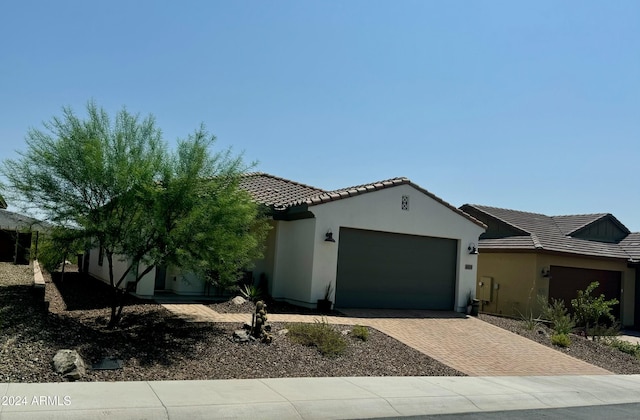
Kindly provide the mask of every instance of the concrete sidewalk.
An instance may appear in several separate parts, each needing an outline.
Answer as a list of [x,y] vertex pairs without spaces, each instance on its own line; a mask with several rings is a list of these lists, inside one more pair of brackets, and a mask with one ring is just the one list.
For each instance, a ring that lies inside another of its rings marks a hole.
[[640,402],[640,375],[598,375],[594,376],[497,377],[375,377],[297,378],[232,380],[88,383],[0,384],[0,420],[27,419],[184,419],[242,419],[246,418],[269,419],[341,419],[409,416],[437,414],[554,408]]

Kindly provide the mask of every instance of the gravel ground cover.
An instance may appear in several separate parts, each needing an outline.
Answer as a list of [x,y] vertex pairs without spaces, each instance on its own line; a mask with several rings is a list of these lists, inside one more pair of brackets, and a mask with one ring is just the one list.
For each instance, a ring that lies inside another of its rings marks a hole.
[[[128,301],[120,329],[110,330],[105,329],[109,316],[109,288],[100,282],[81,277],[72,266],[62,280],[59,273],[45,274],[46,298],[49,302],[49,312],[44,311],[35,303],[31,293],[32,272],[30,267],[0,263],[0,382],[57,382],[65,380],[52,370],[51,361],[58,349],[77,349],[88,365],[107,357],[122,360],[124,367],[118,370],[88,370],[84,381],[184,380],[280,377],[462,375],[457,371],[426,356],[373,329],[366,342],[347,335],[349,346],[345,355],[334,358],[325,358],[314,349],[293,343],[284,335],[276,334],[286,326],[273,322],[274,341],[269,345],[257,343],[243,344],[231,342],[232,331],[241,328],[240,324],[187,323],[174,317],[160,305],[132,298]],[[340,330],[349,330],[349,326],[335,326]]]
[[522,320],[513,319],[485,314],[480,314],[479,319],[520,335],[574,357],[605,369],[617,374],[640,374],[640,360],[633,356],[625,353],[599,342],[595,342],[575,334],[570,335],[571,343],[569,347],[563,348],[552,345],[550,339],[552,332],[549,328],[541,324],[532,330],[528,330]]

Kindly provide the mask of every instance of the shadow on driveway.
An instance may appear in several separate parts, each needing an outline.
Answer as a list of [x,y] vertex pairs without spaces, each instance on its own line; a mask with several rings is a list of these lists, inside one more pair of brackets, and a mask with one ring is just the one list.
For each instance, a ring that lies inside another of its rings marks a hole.
[[378,309],[356,308],[340,308],[337,310],[349,317],[364,318],[387,318],[410,319],[463,319],[467,318],[467,315],[452,311],[421,310],[405,309]]

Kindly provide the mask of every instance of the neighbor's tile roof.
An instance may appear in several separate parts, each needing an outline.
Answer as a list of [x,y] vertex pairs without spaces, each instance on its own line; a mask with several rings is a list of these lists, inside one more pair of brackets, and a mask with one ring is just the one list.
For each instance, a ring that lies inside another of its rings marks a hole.
[[564,234],[568,235],[594,222],[607,215],[607,213],[599,213],[597,214],[569,215],[561,216],[553,216],[553,218],[558,227]]
[[[543,250],[600,257],[619,258],[628,259],[630,256],[620,244],[594,241],[571,237],[570,234],[604,217],[612,216],[606,213],[582,215],[550,216],[541,214],[479,205],[465,205],[461,208],[474,209],[485,215],[492,217],[528,233],[528,235],[516,236],[494,239],[480,239],[479,244],[479,249]],[[484,218],[473,212],[475,216],[482,220]],[[625,230],[624,225],[620,224]]]
[[406,184],[410,185],[455,212],[484,228],[487,227],[484,223],[474,218],[463,211],[448,203],[404,177],[400,177],[329,191],[271,175],[257,172],[245,174],[241,181],[240,186],[251,194],[254,200],[277,210],[283,210],[290,207],[304,205],[311,206],[355,196],[382,189]]
[[635,232],[630,234],[620,242],[620,246],[630,255],[633,260],[640,261],[640,232]]
[[4,230],[29,229],[37,230],[42,229],[47,227],[47,223],[41,221],[27,216],[2,209],[0,209],[0,229]]

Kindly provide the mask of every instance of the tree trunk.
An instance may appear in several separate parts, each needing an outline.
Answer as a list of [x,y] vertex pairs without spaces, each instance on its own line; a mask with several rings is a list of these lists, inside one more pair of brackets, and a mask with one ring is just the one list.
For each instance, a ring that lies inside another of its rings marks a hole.
[[119,318],[117,315],[117,310],[119,302],[118,299],[118,287],[114,284],[113,263],[113,253],[106,251],[109,269],[109,275],[110,285],[112,286],[113,292],[111,306],[111,313],[110,320],[107,326],[108,329],[113,329],[117,326],[119,322]]
[[[111,283],[114,289],[114,294],[111,307],[111,316],[110,321],[107,327],[109,329],[113,329],[117,327],[121,320],[123,311],[126,301],[127,292],[126,285],[124,289],[120,287],[130,271],[135,264],[133,262],[127,269],[116,284],[114,284],[111,260],[108,256],[109,262]],[[142,273],[138,273],[135,281],[136,286],[142,278],[152,270],[155,266],[148,266]]]
[[107,326],[108,329],[112,329],[116,328],[119,324],[121,320],[122,316],[122,312],[125,302],[126,291],[124,291],[121,289],[114,289],[114,294],[112,303],[111,308],[111,317],[108,325]]

